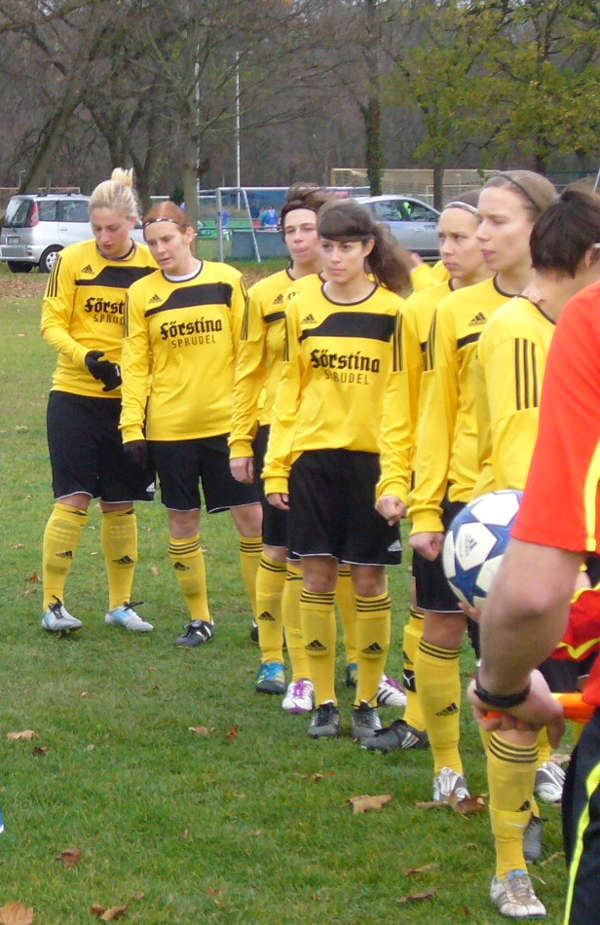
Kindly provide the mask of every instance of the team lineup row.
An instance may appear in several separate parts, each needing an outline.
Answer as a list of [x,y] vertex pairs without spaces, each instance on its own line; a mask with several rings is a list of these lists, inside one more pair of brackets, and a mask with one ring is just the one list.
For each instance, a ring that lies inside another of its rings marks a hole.
[[[229,509],[239,532],[242,570],[255,615],[261,656],[256,689],[285,695],[284,709],[314,713],[308,731],[312,738],[335,737],[341,729],[335,689],[336,594],[344,621],[348,683],[356,685],[351,734],[369,750],[432,748],[435,800],[469,796],[459,749],[459,653],[467,622],[442,573],[439,554],[448,521],[469,499],[493,488],[523,488],[534,444],[545,360],[556,320],[569,296],[600,275],[594,242],[600,238],[600,208],[590,193],[574,190],[558,198],[549,180],[527,171],[510,171],[490,179],[481,192],[447,205],[439,221],[441,266],[416,266],[366,210],[352,200],[338,200],[307,184],[291,188],[280,218],[291,266],[246,290],[240,273],[229,266],[196,259],[193,230],[174,203],[161,203],[144,216],[145,247],[129,240],[137,210],[130,177],[121,171],[95,189],[89,205],[95,239],[62,251],[48,284],[42,312],[42,334],[59,352],[47,414],[55,503],[43,537],[44,628],[51,632],[73,631],[82,625],[64,606],[66,580],[92,498],[99,498],[110,595],[105,621],[139,633],[153,630],[131,604],[137,549],[134,501],[152,498],[150,482],[157,471],[170,530],[169,555],[191,619],[178,645],[199,646],[214,639],[200,536],[200,480],[208,512]],[[502,915],[545,915],[526,870],[527,838],[538,855],[540,822],[532,791],[560,798],[561,773],[551,762],[548,741],[530,733],[496,733],[484,737],[497,863],[490,896]],[[392,626],[385,568],[400,561],[399,520],[411,516],[415,598],[404,632],[405,694],[384,674]],[[383,729],[376,705],[407,699],[405,716]],[[123,326],[102,322],[116,313],[87,310],[92,298],[96,306],[123,303]],[[286,691],[282,645],[284,632],[293,678]]]

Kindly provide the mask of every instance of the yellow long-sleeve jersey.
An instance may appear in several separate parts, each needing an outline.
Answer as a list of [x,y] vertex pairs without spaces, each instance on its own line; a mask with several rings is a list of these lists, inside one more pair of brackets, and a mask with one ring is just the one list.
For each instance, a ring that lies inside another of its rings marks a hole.
[[58,360],[52,381],[52,389],[88,397],[113,398],[121,396],[119,389],[103,393],[103,383],[93,378],[85,364],[85,356],[91,350],[102,350],[107,361],[120,363],[123,334],[124,306],[128,289],[133,283],[156,270],[156,264],[146,246],[139,243],[125,259],[113,260],[102,257],[94,239],[70,245],[60,252],[48,281],[42,305],[41,332],[44,339],[58,351]]
[[438,303],[452,291],[448,281],[413,292],[406,300],[405,312],[406,324],[410,328],[412,336],[419,344],[420,350],[418,364],[413,381],[415,389],[415,395],[411,396],[411,400],[413,427],[413,445],[416,445],[416,434],[418,418],[418,407],[421,376],[425,367],[425,358],[428,338],[433,317]]
[[556,323],[525,297],[515,297],[498,309],[485,327],[479,340],[474,367],[480,474],[473,491],[474,498],[490,490],[510,488],[524,489],[538,431],[539,407],[543,380],[548,352]]
[[415,483],[410,495],[409,516],[412,520],[412,532],[442,532],[441,506],[446,493],[451,501],[469,501],[479,473],[475,404],[474,357],[478,340],[487,320],[510,296],[498,289],[494,280],[490,279],[453,292],[440,302],[434,315],[426,350],[425,369],[421,378],[420,405],[415,466]]
[[449,281],[450,275],[443,262],[439,260],[433,266],[429,263],[423,262],[412,268],[410,272],[410,279],[414,292],[418,292],[423,290],[432,286],[436,286],[440,283]]
[[232,395],[235,360],[246,303],[246,290],[240,273],[226,264],[204,261],[196,275],[186,281],[170,281],[160,270],[133,285],[128,294],[125,312],[126,321],[122,355],[123,405],[120,425],[124,442],[142,439],[145,418],[147,439],[162,441],[203,438],[228,433],[231,425]]
[[[252,446],[257,424],[270,424],[275,397],[281,373],[285,335],[285,313],[286,305],[306,279],[294,280],[286,268],[269,276],[254,284],[248,291],[248,299],[237,356],[233,398],[233,413],[229,442],[231,458],[247,457],[252,456]],[[319,278],[315,275],[314,279],[319,285]]]
[[419,346],[415,344],[411,358],[404,334],[403,299],[379,285],[368,298],[354,304],[338,304],[326,297],[321,282],[317,290],[308,282],[289,303],[286,314],[286,338],[280,385],[277,392],[269,443],[263,473],[266,493],[287,492],[290,467],[303,451],[318,449],[346,449],[378,453],[382,445],[380,433],[394,430],[393,455],[397,472],[402,472],[398,494],[406,499],[410,468],[410,407],[408,379]]

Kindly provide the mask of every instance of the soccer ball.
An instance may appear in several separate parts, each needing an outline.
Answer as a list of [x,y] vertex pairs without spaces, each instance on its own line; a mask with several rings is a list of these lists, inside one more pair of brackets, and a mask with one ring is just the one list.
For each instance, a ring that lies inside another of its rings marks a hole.
[[519,509],[522,492],[515,490],[501,490],[488,493],[467,504],[454,519],[445,537],[442,555],[442,562],[445,575],[453,591],[461,601],[480,609],[492,584],[508,542],[513,524]]

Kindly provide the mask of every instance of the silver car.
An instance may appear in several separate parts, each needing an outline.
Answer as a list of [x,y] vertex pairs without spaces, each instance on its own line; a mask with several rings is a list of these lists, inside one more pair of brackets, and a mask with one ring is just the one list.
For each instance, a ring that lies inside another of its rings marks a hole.
[[[9,200],[0,235],[0,260],[6,261],[11,272],[29,272],[36,264],[42,272],[51,272],[59,252],[69,244],[91,239],[93,234],[89,218],[89,197],[81,194],[23,194],[14,196]],[[132,237],[138,241],[144,240],[140,224],[133,230]]]
[[28,272],[36,264],[42,272],[50,272],[56,260],[56,256],[61,249],[74,242],[93,238],[88,209],[89,197],[78,194],[24,194],[12,196],[7,207],[0,236],[0,260],[6,261],[10,270],[14,272]]
[[384,222],[388,224],[394,236],[406,250],[415,252],[425,258],[439,258],[439,242],[437,232],[437,224],[440,213],[430,205],[414,197],[397,194],[389,194],[380,196],[356,197],[357,201],[366,205],[372,210],[377,221]]

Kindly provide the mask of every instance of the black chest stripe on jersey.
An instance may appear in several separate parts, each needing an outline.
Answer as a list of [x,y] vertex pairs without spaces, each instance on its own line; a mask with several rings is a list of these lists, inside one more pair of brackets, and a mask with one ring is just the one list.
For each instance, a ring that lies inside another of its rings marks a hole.
[[481,332],[479,331],[474,333],[467,335],[457,340],[457,349],[461,350],[460,349],[468,345],[468,344],[476,342],[480,337]]
[[366,312],[338,312],[328,316],[321,324],[316,327],[303,330],[300,336],[300,342],[310,337],[353,337],[378,340],[386,342],[390,340],[394,334],[395,316],[370,313]]
[[151,267],[127,266],[105,266],[96,277],[89,279],[80,279],[76,280],[75,285],[80,286],[101,286],[109,288],[116,288],[127,289],[136,281],[156,271],[156,268]]
[[285,311],[277,311],[279,312],[274,312],[264,316],[264,321],[269,324],[274,322],[285,318]]
[[200,284],[192,286],[183,286],[172,291],[166,301],[161,305],[145,312],[145,318],[163,311],[206,305],[226,305],[231,308],[233,290],[231,284],[219,283]]

